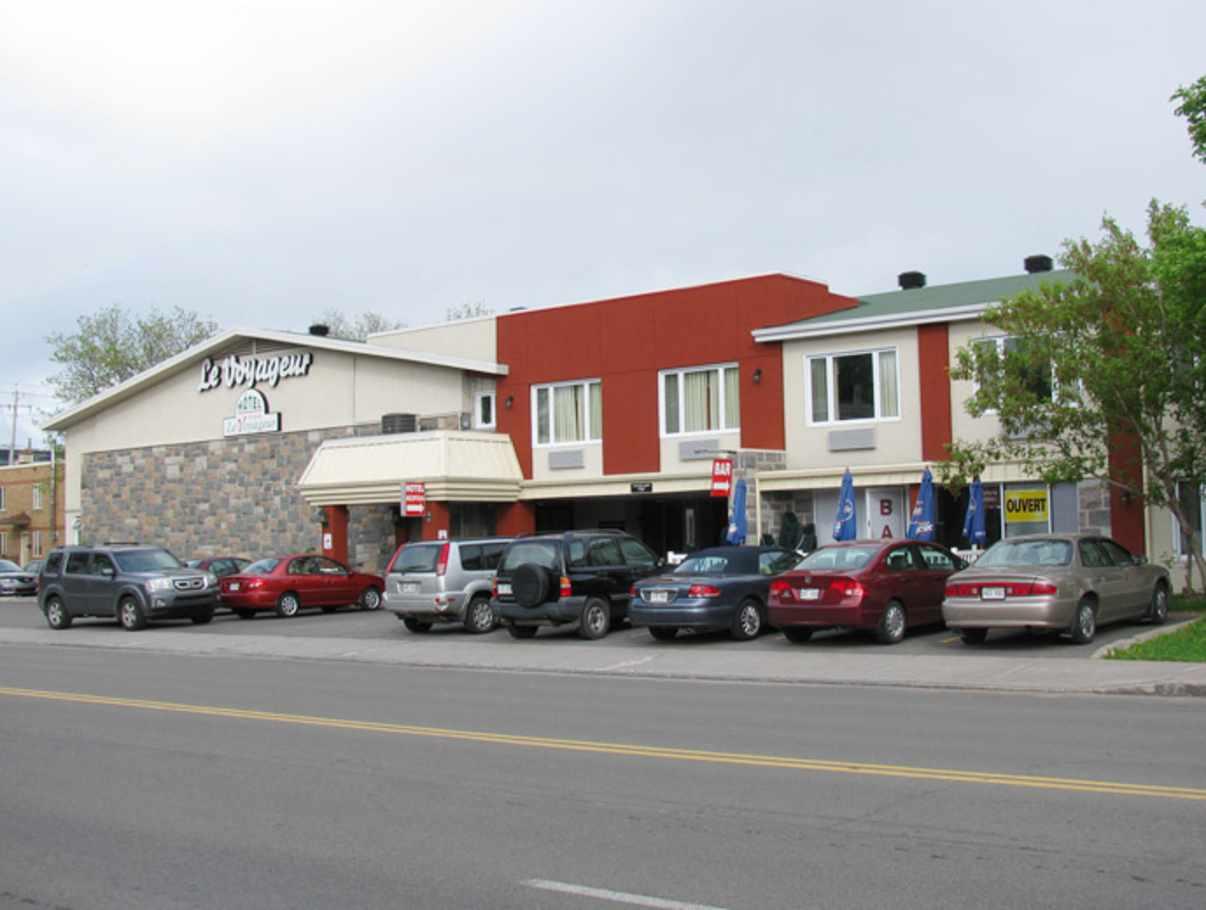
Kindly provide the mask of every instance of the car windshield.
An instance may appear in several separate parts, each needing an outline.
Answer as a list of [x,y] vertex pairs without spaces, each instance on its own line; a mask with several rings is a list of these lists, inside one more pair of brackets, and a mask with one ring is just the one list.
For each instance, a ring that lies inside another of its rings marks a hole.
[[154,550],[143,550],[115,553],[114,556],[121,570],[126,573],[139,573],[154,572],[169,569],[180,568],[182,563],[166,550],[156,549]]
[[1063,566],[1070,564],[1073,550],[1070,542],[1066,540],[1040,539],[1042,540],[1001,541],[989,548],[974,564],[978,567],[988,566],[995,567]]
[[240,574],[263,575],[270,574],[280,563],[279,559],[267,558],[252,563],[242,570]]
[[533,563],[560,574],[561,569],[558,545],[553,541],[524,541],[512,544],[505,552],[499,570],[512,571],[522,564]]
[[717,555],[704,555],[686,559],[675,568],[673,574],[686,575],[725,575],[732,561],[728,557]]
[[880,550],[880,546],[828,546],[814,551],[803,559],[795,568],[803,570],[825,570],[832,569],[849,571],[860,569],[867,565]]
[[429,544],[425,545],[406,545],[400,552],[391,570],[394,573],[432,573],[436,571],[439,553],[442,548],[443,544]]
[[0,560],[0,572],[17,572],[21,571],[19,566],[15,563],[7,560]]

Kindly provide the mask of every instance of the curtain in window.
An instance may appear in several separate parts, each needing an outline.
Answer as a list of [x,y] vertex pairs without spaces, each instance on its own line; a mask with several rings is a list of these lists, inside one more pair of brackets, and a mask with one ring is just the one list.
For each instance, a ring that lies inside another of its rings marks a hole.
[[739,384],[739,369],[735,368],[724,369],[724,406],[725,428],[736,429],[740,427]]
[[680,431],[679,399],[679,383],[677,374],[667,374],[664,378],[665,433],[676,433]]
[[575,385],[555,388],[554,396],[555,442],[576,442],[584,440],[583,398],[581,385]]
[[601,382],[590,383],[590,439],[595,440],[602,440],[602,405]]
[[550,442],[549,389],[538,389],[536,394],[537,400],[537,444],[546,444]]
[[684,428],[686,432],[693,432],[717,429],[719,424],[719,390],[716,371],[709,370],[683,373],[684,403]]
[[878,416],[884,418],[893,418],[899,416],[899,410],[897,372],[897,356],[895,351],[881,351],[879,355],[879,378],[880,412]]
[[[1186,518],[1201,540],[1202,530],[1202,512],[1201,491],[1194,484],[1179,482],[1177,486],[1180,505]],[[1192,550],[1190,537],[1180,528],[1179,523],[1175,523],[1180,543],[1178,552],[1182,555],[1190,554]]]
[[812,418],[813,422],[825,422],[829,420],[827,371],[828,361],[824,358],[817,358],[809,361],[811,385],[811,396]]

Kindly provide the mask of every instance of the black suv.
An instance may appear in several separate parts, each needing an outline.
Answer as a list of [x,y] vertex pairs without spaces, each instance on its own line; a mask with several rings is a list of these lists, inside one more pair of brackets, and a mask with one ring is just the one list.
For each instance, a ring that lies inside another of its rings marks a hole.
[[67,629],[76,617],[116,617],[127,631],[141,629],[152,619],[189,619],[198,624],[209,623],[218,601],[217,578],[211,573],[187,568],[169,552],[161,548],[133,545],[107,545],[95,547],[72,546],[54,550],[47,557],[39,577],[39,605],[50,627],[56,629]]
[[514,638],[534,638],[540,625],[579,622],[579,635],[590,640],[605,637],[614,622],[625,617],[634,582],[655,573],[665,564],[640,541],[619,531],[575,531],[517,538],[504,551],[498,567],[491,604],[497,617]]

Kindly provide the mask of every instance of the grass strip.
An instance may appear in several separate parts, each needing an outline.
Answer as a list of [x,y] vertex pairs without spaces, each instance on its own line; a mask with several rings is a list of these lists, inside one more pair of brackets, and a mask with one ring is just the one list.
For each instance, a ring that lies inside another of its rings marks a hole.
[[1206,662],[1206,618],[1202,618],[1177,631],[1135,644],[1123,650],[1110,653],[1107,658],[1118,660],[1174,661],[1183,662]]

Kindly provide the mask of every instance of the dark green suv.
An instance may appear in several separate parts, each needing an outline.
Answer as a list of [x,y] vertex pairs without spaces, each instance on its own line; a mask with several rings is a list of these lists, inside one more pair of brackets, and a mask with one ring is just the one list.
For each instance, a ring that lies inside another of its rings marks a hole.
[[142,629],[153,619],[190,619],[197,624],[209,623],[218,602],[218,583],[213,573],[187,568],[166,549],[135,545],[108,545],[93,547],[77,546],[58,548],[48,555],[39,575],[39,605],[50,627],[57,630],[66,629],[79,617],[116,617],[126,630]]
[[659,571],[665,563],[637,539],[618,531],[601,530],[539,535],[514,539],[504,551],[498,567],[491,604],[500,621],[514,638],[534,638],[540,625],[578,623],[581,637],[594,640],[606,636],[615,622],[625,617],[634,583]]

